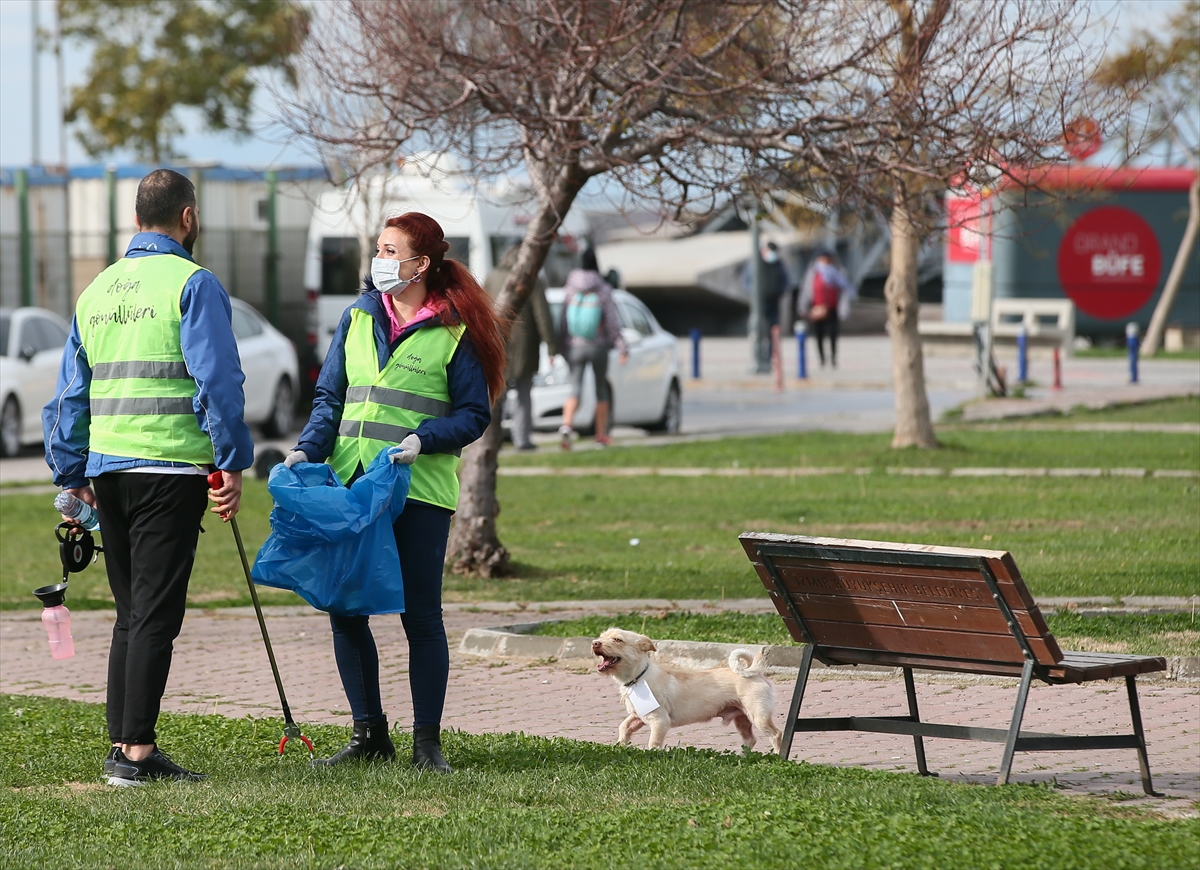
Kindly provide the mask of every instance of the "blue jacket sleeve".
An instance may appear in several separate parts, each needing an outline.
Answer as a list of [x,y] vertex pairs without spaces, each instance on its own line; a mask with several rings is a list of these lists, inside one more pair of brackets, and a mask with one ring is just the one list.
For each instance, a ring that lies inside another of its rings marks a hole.
[[254,446],[249,428],[244,421],[244,376],[231,324],[231,305],[224,289],[212,273],[202,270],[195,273],[185,286],[181,299],[180,340],[185,362],[198,387],[194,407],[198,423],[213,443],[216,467],[226,471],[239,471],[253,466]]
[[348,385],[345,361],[345,342],[350,320],[350,308],[346,309],[333,336],[315,387],[313,405],[309,420],[302,432],[295,449],[303,450],[310,462],[324,462],[332,455],[344,406],[344,398]]
[[42,415],[46,461],[53,473],[54,483],[63,488],[76,488],[88,484],[86,473],[90,418],[89,398],[91,375],[91,368],[80,338],[77,322],[73,319],[69,336],[62,355],[55,394],[42,411]]
[[446,453],[461,449],[480,438],[492,419],[485,374],[468,332],[464,334],[447,368],[448,389],[451,401],[451,412],[447,416],[424,420],[415,431],[421,442],[422,454]]

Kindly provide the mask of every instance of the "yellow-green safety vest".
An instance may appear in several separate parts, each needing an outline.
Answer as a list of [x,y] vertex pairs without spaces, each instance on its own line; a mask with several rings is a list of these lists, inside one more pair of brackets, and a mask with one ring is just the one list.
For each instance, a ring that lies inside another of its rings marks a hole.
[[[451,405],[446,370],[465,330],[465,326],[426,326],[418,329],[398,347],[380,371],[372,316],[361,308],[352,308],[344,348],[348,384],[334,451],[328,462],[343,482],[348,481],[360,464],[366,469],[381,449],[399,444],[425,420],[449,415]],[[408,498],[456,510],[459,493],[457,470],[461,450],[451,453],[419,454],[413,466]]]
[[121,259],[104,270],[79,296],[75,318],[91,370],[89,448],[95,452],[117,456],[207,465],[215,461],[211,438],[200,428],[192,403],[198,388],[185,363],[180,340],[181,299],[186,283],[201,267],[189,260],[169,253]]

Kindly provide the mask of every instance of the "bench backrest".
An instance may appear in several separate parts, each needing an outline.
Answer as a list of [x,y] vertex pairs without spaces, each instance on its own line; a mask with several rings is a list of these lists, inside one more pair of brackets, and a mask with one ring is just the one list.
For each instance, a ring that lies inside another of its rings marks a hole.
[[1049,667],[1061,661],[1063,655],[1025,585],[1011,556],[1008,552],[843,539],[745,533],[739,538],[795,641],[814,646],[814,656],[827,664],[868,664],[937,668],[993,674],[1020,674],[1028,651],[1038,666]]

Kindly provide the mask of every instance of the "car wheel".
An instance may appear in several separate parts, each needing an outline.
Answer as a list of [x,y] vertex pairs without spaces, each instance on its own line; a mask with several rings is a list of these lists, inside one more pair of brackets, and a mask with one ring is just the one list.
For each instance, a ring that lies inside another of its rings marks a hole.
[[20,408],[16,398],[10,395],[6,400],[0,413],[0,455],[7,457],[16,456],[20,449],[21,420],[20,413]]
[[285,437],[291,431],[295,415],[295,399],[293,389],[288,378],[284,377],[280,379],[274,394],[270,416],[262,424],[263,433],[268,437],[273,438]]
[[661,418],[650,429],[667,434],[678,434],[681,428],[682,414],[682,406],[680,390],[678,383],[673,381],[668,391]]

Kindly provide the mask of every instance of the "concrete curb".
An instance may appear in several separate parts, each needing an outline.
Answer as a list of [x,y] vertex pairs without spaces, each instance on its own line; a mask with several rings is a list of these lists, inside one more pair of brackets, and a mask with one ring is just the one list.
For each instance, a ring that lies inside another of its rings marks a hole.
[[[529,634],[543,623],[529,622],[466,631],[459,647],[461,653],[487,658],[547,661],[571,665],[592,665],[596,659],[591,653],[591,637],[556,637]],[[802,647],[793,646],[714,643],[656,639],[657,658],[661,661],[696,669],[714,668],[726,663],[731,652],[740,648],[763,656],[769,675],[796,677],[801,661]],[[1167,671],[1141,676],[1144,682],[1200,682],[1200,657],[1192,656],[1167,657]],[[827,666],[814,660],[813,669],[854,676],[861,675],[876,678],[902,676],[902,669],[864,665]],[[915,673],[951,678],[958,682],[978,679],[970,675],[914,669]]]

